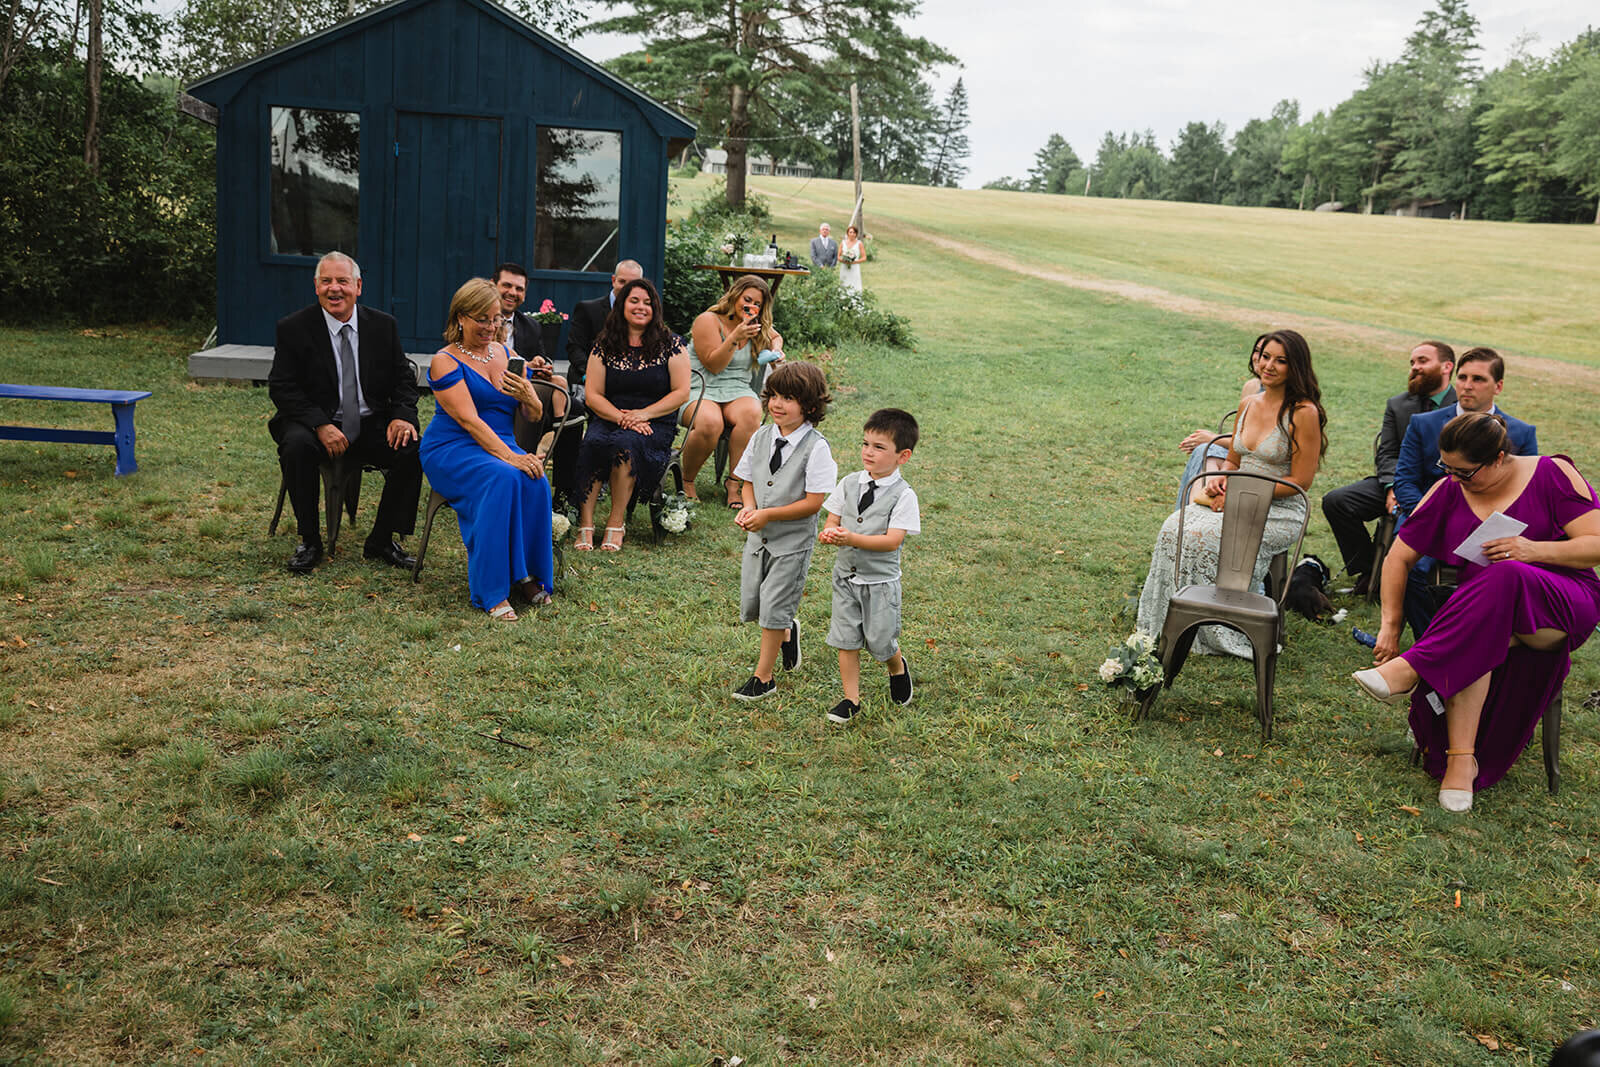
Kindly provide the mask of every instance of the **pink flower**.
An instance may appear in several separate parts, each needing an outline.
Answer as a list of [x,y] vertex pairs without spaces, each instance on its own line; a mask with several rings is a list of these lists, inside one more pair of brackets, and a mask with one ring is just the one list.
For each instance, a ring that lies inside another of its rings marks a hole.
[[540,308],[540,312],[550,312],[556,310],[552,300],[546,298],[543,302]]

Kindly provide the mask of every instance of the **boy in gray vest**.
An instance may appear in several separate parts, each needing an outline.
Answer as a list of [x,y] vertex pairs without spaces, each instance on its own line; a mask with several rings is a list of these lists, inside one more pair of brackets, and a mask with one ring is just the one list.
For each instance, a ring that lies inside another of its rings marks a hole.
[[732,475],[740,479],[743,505],[733,521],[748,533],[741,569],[741,621],[758,621],[762,631],[756,673],[732,695],[741,700],[757,700],[775,691],[774,671],[780,654],[786,671],[801,665],[800,630],[796,616],[816,538],[816,516],[838,475],[829,445],[814,428],[824,418],[829,397],[823,371],[813,363],[782,361],[768,373],[762,397],[772,421],[756,430]]
[[910,457],[920,435],[916,419],[904,410],[889,408],[875,411],[865,422],[861,453],[864,470],[846,475],[823,504],[829,515],[819,540],[840,548],[833,572],[832,617],[827,643],[837,649],[844,698],[826,715],[829,722],[847,725],[860,710],[860,650],[864,647],[888,668],[890,696],[897,704],[908,705],[914,693],[910,664],[896,642],[901,628],[901,547],[906,536],[921,533],[918,499],[898,470]]

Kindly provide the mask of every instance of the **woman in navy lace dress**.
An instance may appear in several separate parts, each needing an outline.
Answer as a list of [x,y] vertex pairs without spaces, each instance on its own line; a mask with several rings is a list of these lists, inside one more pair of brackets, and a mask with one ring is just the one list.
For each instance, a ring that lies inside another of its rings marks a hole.
[[676,414],[690,394],[690,369],[685,344],[664,325],[659,297],[649,281],[635,278],[618,293],[589,357],[585,399],[590,415],[589,427],[578,454],[576,491],[580,504],[579,526],[574,547],[578,550],[594,549],[594,514],[602,483],[609,482],[612,506],[601,549],[619,552],[623,539],[626,510],[636,484],[655,486],[666,470],[677,425]]

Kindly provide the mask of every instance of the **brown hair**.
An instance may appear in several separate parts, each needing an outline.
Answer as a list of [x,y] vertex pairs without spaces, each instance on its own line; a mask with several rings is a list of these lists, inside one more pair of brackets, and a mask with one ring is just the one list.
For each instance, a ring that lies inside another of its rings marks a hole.
[[757,289],[762,293],[763,299],[759,318],[760,328],[754,340],[753,355],[770,348],[774,331],[772,322],[773,310],[773,295],[770,287],[765,280],[755,275],[744,275],[736,278],[720,299],[708,309],[719,317],[739,319],[739,302],[744,292],[750,289]]
[[1474,347],[1462,353],[1456,363],[1456,369],[1458,373],[1467,364],[1473,362],[1483,362],[1488,364],[1491,376],[1495,382],[1502,382],[1504,375],[1504,360],[1494,349],[1486,347]]
[[476,318],[485,315],[494,316],[500,311],[499,292],[489,280],[478,277],[469,279],[456,292],[451,302],[442,338],[448,344],[460,341],[463,335],[458,321],[461,316]]
[[819,424],[826,416],[826,406],[832,399],[828,393],[824,374],[820,367],[810,362],[787,360],[775,365],[767,376],[760,398],[765,402],[775,395],[781,395],[801,405],[804,419],[814,425]]
[[1453,348],[1444,342],[1436,340],[1423,340],[1412,347],[1429,347],[1433,349],[1441,362],[1448,362],[1454,364],[1456,359]]
[[919,429],[916,419],[909,413],[899,408],[884,408],[874,412],[867,418],[863,430],[885,434],[892,440],[897,451],[913,450],[919,439]]
[[1479,412],[1466,412],[1451,418],[1440,433],[1439,451],[1459,454],[1475,465],[1487,464],[1495,461],[1501,453],[1514,455],[1515,451],[1508,434],[1504,418],[1497,413]]

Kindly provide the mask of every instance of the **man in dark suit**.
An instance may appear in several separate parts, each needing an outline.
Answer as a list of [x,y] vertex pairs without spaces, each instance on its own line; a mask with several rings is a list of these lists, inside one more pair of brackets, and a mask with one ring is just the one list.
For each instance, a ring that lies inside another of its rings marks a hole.
[[510,347],[532,364],[544,358],[541,331],[538,324],[519,310],[526,298],[527,286],[527,270],[517,263],[507,262],[496,266],[492,280],[501,299],[501,314],[511,325]]
[[[1503,389],[1504,361],[1494,349],[1479,347],[1464,351],[1457,361],[1455,383],[1457,403],[1412,419],[1404,436],[1395,471],[1394,492],[1401,521],[1415,509],[1430,487],[1444,475],[1439,468],[1439,439],[1445,424],[1462,412],[1497,412],[1495,400]],[[1437,562],[1426,556],[1421,558],[1409,574],[1403,609],[1416,639],[1421,637],[1442,601],[1438,588],[1428,580]],[[1513,450],[1520,455],[1538,455],[1536,427],[1501,412]]]
[[584,382],[590,352],[610,311],[616,295],[628,282],[642,277],[642,267],[636,261],[624,260],[617,263],[611,278],[610,292],[591,300],[579,302],[570,315],[566,350],[569,363],[567,377],[575,391],[581,389]]
[[348,455],[348,461],[381,468],[387,472],[384,489],[363,555],[409,569],[415,562],[395,538],[413,532],[422,477],[418,454],[417,390],[414,367],[402,351],[393,317],[356,304],[362,287],[359,265],[341,253],[328,253],[318,263],[314,284],[318,303],[283,318],[277,324],[274,360],[269,376],[269,392],[277,410],[268,428],[278,445],[280,465],[302,540],[288,564],[290,571],[308,573],[321,561],[324,552],[319,523],[319,466],[331,458]]
[[1323,511],[1343,557],[1345,569],[1356,581],[1355,595],[1365,595],[1369,582],[1377,578],[1368,572],[1374,556],[1374,543],[1366,524],[1395,511],[1394,472],[1403,439],[1412,417],[1455,402],[1455,393],[1450,381],[1454,366],[1454,353],[1450,346],[1440,341],[1424,341],[1411,350],[1407,390],[1388,399],[1374,454],[1374,475],[1332,490],[1322,497]]

